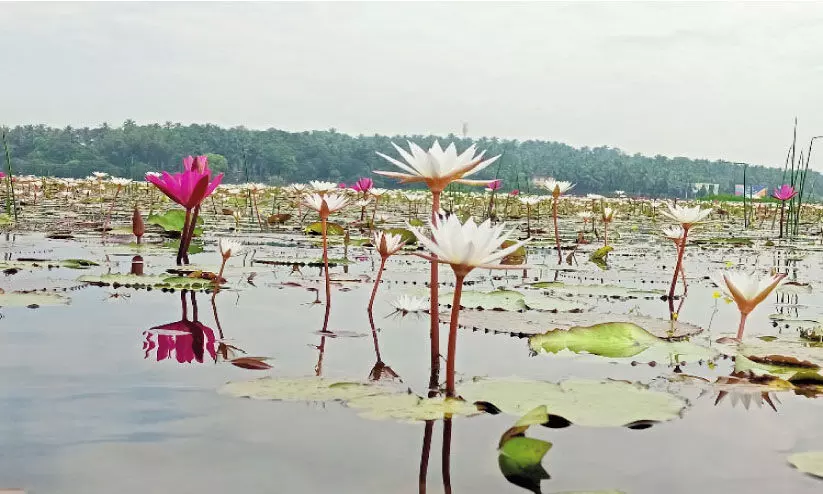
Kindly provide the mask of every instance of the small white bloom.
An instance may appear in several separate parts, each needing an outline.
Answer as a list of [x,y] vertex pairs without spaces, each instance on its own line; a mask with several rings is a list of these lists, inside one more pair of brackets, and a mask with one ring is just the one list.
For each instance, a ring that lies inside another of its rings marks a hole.
[[409,295],[402,295],[389,303],[390,305],[399,311],[406,313],[426,311],[429,307],[429,301],[424,298],[408,296]]
[[605,199],[605,197],[601,195],[597,194],[591,194],[591,193],[586,195],[586,198],[592,200],[600,200]]
[[226,238],[221,238],[218,242],[219,249],[223,257],[226,258],[233,256],[239,255],[244,249],[243,244],[235,240]]
[[726,296],[734,300],[742,313],[748,314],[776,288],[784,282],[786,275],[781,273],[762,278],[757,275],[735,270],[717,271],[710,278]]
[[674,206],[667,202],[668,211],[660,211],[660,214],[672,220],[681,224],[684,228],[688,228],[695,224],[700,223],[711,214],[713,208],[701,209],[699,205],[691,208],[678,205]]
[[380,231],[373,234],[372,244],[384,258],[394,254],[402,248],[404,244],[401,235]]
[[614,213],[613,209],[609,207],[604,207],[602,213],[602,220],[607,223],[612,221]]
[[323,204],[325,203],[329,213],[333,213],[342,209],[347,205],[348,200],[345,196],[329,193],[322,195],[315,193],[316,194],[307,195],[304,199],[304,204],[313,209],[319,212],[322,212]]
[[296,184],[290,184],[290,185],[286,187],[286,190],[292,193],[297,194],[301,194],[307,190],[308,189],[308,185],[299,183],[294,183]]
[[550,192],[554,195],[561,195],[568,191],[572,189],[575,185],[567,181],[557,181],[552,179],[543,180],[539,185],[544,188]]
[[670,240],[677,241],[682,239],[685,233],[684,229],[678,225],[676,226],[668,227],[664,227],[662,230],[663,235]]
[[524,195],[520,195],[519,197],[518,195],[518,200],[522,203],[528,205],[535,205],[539,203],[544,199],[539,196],[535,196],[531,195],[530,196]]
[[150,172],[146,172],[146,176],[160,177],[162,175],[160,172],[152,171],[148,171]]
[[92,173],[93,177],[90,178],[101,180],[109,176],[109,174],[104,172],[101,172],[95,171],[93,172]]
[[320,181],[310,181],[310,186],[311,184],[312,189],[318,192],[326,192],[333,191],[338,189],[338,184],[332,182]]
[[409,229],[416,235],[420,243],[438,257],[438,262],[447,263],[453,266],[494,268],[507,268],[495,262],[510,254],[525,244],[527,240],[517,242],[506,248],[500,247],[515,231],[504,232],[505,223],[493,227],[491,221],[487,220],[478,226],[471,217],[462,225],[456,215],[452,215],[435,225],[431,224],[431,238],[409,225]]
[[380,197],[388,192],[388,190],[387,189],[379,188],[372,188],[368,190],[369,194],[375,197]]
[[122,186],[126,186],[132,183],[131,179],[116,177],[112,177],[110,180],[111,183],[115,185]]
[[585,212],[578,212],[577,215],[580,218],[584,220],[588,220],[593,218],[594,214],[593,213],[588,211],[583,211]]
[[367,198],[369,199],[362,199],[355,202],[355,205],[362,208],[367,206],[372,202],[371,198]]
[[464,178],[479,172],[498,159],[500,155],[484,160],[485,150],[477,155],[474,144],[459,155],[453,142],[444,151],[436,140],[428,152],[412,142],[408,142],[409,151],[405,150],[396,144],[392,143],[405,162],[400,161],[378,152],[377,154],[407,173],[380,171],[374,171],[378,174],[399,179],[402,183],[415,182],[423,182],[440,190],[453,181],[474,185],[485,185],[492,180],[469,180]]

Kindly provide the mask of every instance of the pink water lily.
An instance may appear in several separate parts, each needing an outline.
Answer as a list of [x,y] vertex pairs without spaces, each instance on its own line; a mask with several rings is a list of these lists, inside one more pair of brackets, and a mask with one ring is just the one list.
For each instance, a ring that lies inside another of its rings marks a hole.
[[499,190],[502,186],[502,179],[496,179],[490,182],[489,182],[487,186],[487,190],[491,191],[495,191]]
[[181,232],[181,239],[177,257],[177,265],[188,263],[188,250],[194,231],[200,206],[204,199],[211,195],[222,181],[223,173],[219,174],[215,179],[211,181],[211,172],[208,167],[208,161],[207,156],[188,156],[183,159],[184,171],[173,174],[163,171],[160,176],[150,173],[146,173],[146,180],[154,185],[169,198],[186,209],[186,215],[183,228]]
[[790,200],[798,194],[798,191],[793,187],[787,184],[784,184],[778,188],[775,188],[772,194],[772,197],[781,201],[786,201]]
[[172,174],[165,171],[159,176],[147,174],[146,179],[153,184],[170,199],[189,210],[199,206],[206,197],[210,196],[221,182],[223,177],[222,172],[211,182],[211,171],[209,170],[206,156],[199,156],[195,158],[189,156],[183,159],[184,172]]
[[365,192],[369,190],[373,187],[373,180],[366,177],[361,178],[351,186],[351,189],[357,192]]

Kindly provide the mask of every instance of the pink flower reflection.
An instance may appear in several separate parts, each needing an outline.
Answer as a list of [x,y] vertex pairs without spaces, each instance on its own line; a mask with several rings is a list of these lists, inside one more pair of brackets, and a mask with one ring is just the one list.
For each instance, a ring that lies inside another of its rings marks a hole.
[[197,321],[197,308],[193,295],[192,300],[194,321],[188,320],[185,293],[183,290],[181,298],[183,310],[182,320],[154,327],[143,332],[145,339],[143,343],[144,359],[148,359],[151,355],[155,355],[157,361],[176,359],[178,363],[203,363],[206,352],[214,362],[217,358],[215,333],[212,329]]

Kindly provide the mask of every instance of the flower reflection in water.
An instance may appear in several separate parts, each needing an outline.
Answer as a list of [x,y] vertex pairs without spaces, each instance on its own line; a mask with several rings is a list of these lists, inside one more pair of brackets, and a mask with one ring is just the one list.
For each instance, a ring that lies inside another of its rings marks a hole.
[[390,367],[383,362],[380,352],[377,331],[374,321],[373,313],[369,310],[368,315],[372,333],[375,352],[376,357],[376,361],[369,374],[369,380],[374,381],[379,381],[384,378],[393,379],[398,379],[401,383],[403,379],[399,379],[399,375]]
[[217,360],[216,341],[214,331],[198,321],[198,309],[194,291],[190,293],[192,320],[188,318],[187,290],[181,291],[182,318],[178,321],[154,327],[144,332],[145,340],[143,344],[144,358],[148,359],[154,353],[157,361],[161,361],[174,358],[180,363],[204,362],[204,357],[207,352],[212,361]]

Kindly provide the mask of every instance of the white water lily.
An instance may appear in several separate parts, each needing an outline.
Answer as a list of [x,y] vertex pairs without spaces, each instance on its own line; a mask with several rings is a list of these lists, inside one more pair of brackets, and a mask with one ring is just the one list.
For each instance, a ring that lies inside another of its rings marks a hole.
[[405,313],[419,312],[424,311],[429,308],[429,302],[426,298],[415,297],[406,295],[402,295],[390,302],[390,305],[398,311]]
[[609,207],[605,207],[602,212],[602,220],[607,223],[612,221],[614,213],[613,209]]
[[605,197],[601,195],[597,194],[592,194],[590,193],[586,195],[586,198],[592,200],[600,200],[605,199]]
[[320,193],[323,193],[339,189],[338,188],[338,184],[332,182],[320,181],[310,181],[310,186],[311,184],[312,189]]
[[424,182],[432,191],[441,192],[450,182],[455,182],[473,185],[485,185],[494,180],[471,180],[465,178],[482,170],[498,159],[500,155],[483,160],[485,150],[477,154],[473,144],[462,153],[458,154],[454,143],[449,144],[444,151],[437,140],[428,151],[409,141],[409,152],[396,144],[392,143],[405,162],[390,157],[380,152],[376,153],[405,172],[375,171],[375,173],[397,179],[402,183]]
[[682,239],[685,233],[684,229],[678,225],[679,226],[663,227],[662,232],[663,236],[669,239],[674,241],[678,241]]
[[308,190],[309,186],[306,184],[298,183],[294,183],[286,187],[286,190],[292,193],[296,194],[300,194]]
[[147,177],[149,176],[160,177],[162,174],[159,172],[154,171],[145,172]]
[[551,192],[554,197],[558,197],[563,194],[572,189],[575,185],[570,182],[566,181],[557,181],[552,179],[548,179],[539,183],[540,186]]
[[495,262],[514,252],[528,241],[519,241],[503,249],[501,245],[514,234],[515,230],[504,232],[505,223],[493,227],[489,219],[478,225],[471,217],[462,224],[457,216],[452,215],[445,219],[431,226],[432,238],[409,225],[409,229],[414,233],[420,243],[430,251],[437,256],[437,262],[450,264],[455,269],[467,272],[476,267],[495,269],[505,269],[511,267],[502,265]]
[[368,190],[368,193],[372,196],[376,197],[380,197],[387,193],[389,189],[377,188],[372,188]]
[[303,203],[307,206],[321,213],[322,217],[325,206],[327,214],[333,213],[342,209],[348,204],[348,199],[344,196],[341,195],[328,193],[323,195],[316,193],[305,196]]
[[541,202],[543,198],[539,196],[528,195],[530,196],[522,195],[518,196],[518,200],[522,203],[528,205],[535,205]]
[[227,259],[229,257],[238,255],[242,252],[244,248],[242,243],[232,239],[226,238],[222,238],[218,240],[218,246],[222,256]]
[[104,172],[101,172],[96,171],[92,172],[92,179],[101,180],[109,176],[109,174]]
[[586,211],[582,211],[584,212],[578,212],[577,215],[580,218],[584,220],[588,220],[593,218],[594,214],[592,212]]
[[405,244],[401,235],[388,233],[388,232],[381,231],[373,233],[372,243],[382,257],[387,257],[399,251]]
[[703,222],[712,212],[712,208],[703,209],[699,206],[690,207],[692,208],[676,205],[674,206],[667,202],[668,211],[660,211],[660,214],[674,221],[679,223],[685,228],[689,228],[693,225]]
[[712,280],[727,297],[734,300],[742,312],[749,313],[775,289],[785,281],[786,275],[781,273],[763,277],[754,274],[736,270],[717,271],[711,276]]
[[112,177],[110,180],[111,183],[118,186],[123,187],[121,186],[126,186],[132,183],[132,180],[130,179],[118,177]]
[[362,208],[367,206],[372,202],[371,198],[367,199],[362,199],[355,202],[355,205]]

